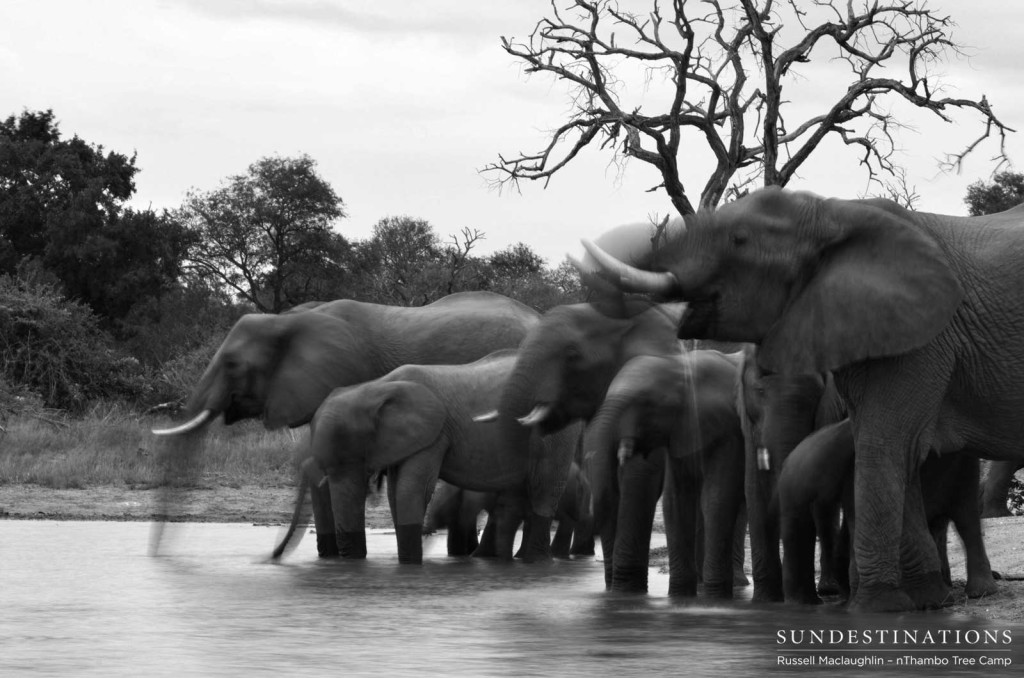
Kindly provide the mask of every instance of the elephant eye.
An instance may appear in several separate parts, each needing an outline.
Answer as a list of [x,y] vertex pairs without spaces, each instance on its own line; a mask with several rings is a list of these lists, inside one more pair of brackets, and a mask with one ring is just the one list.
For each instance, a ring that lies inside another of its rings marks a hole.
[[749,237],[748,233],[744,231],[734,231],[730,237],[731,241],[734,246],[742,246],[748,241]]
[[577,362],[582,359],[582,354],[578,346],[574,345],[569,345],[565,351],[565,357],[567,361],[573,363]]

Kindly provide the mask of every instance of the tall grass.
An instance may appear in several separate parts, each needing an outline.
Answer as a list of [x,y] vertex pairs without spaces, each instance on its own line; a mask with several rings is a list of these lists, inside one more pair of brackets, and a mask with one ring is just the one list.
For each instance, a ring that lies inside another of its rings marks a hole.
[[[104,485],[123,485],[140,488],[158,487],[165,477],[160,462],[163,440],[153,435],[149,429],[170,425],[168,418],[139,415],[115,406],[97,407],[80,418],[64,419],[12,418],[6,422],[6,432],[0,430],[0,484],[35,484],[55,488],[80,488]],[[198,485],[202,487],[255,485],[266,486],[290,485],[294,482],[293,459],[308,447],[308,429],[290,431],[267,431],[258,424],[247,422],[228,427],[215,423],[209,427],[199,459]]]

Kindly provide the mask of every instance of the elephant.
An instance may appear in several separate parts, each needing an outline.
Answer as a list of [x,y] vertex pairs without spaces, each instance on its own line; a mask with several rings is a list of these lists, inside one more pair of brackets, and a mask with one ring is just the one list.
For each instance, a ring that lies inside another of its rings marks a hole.
[[[800,443],[790,455],[781,471],[777,491],[785,556],[785,596],[787,601],[815,604],[821,602],[814,588],[814,527],[812,512],[815,505],[843,505],[845,524],[851,532],[856,533],[856,516],[853,498],[853,484],[855,460],[854,433],[848,418],[821,429]],[[949,522],[952,520],[963,542],[966,559],[967,579],[966,594],[973,598],[991,594],[997,590],[984,545],[977,499],[979,476],[978,459],[972,455],[953,452],[940,455],[931,452],[921,465],[919,473],[925,515],[942,567],[943,578],[948,586],[951,582],[946,547]],[[849,561],[849,548],[842,548],[836,551],[836,569],[841,572],[843,556]],[[844,584],[848,593],[852,581],[854,588],[858,578],[855,566]]]
[[[478,519],[481,512],[494,513],[497,497],[497,493],[466,490],[440,481],[429,504],[423,534],[433,533],[440,529],[447,529],[447,553],[453,556],[469,555],[487,557],[496,555],[495,522],[489,516],[482,534],[478,535]],[[594,541],[590,508],[589,484],[582,475],[579,465],[573,461],[564,491],[555,515],[559,524],[551,543],[551,551],[554,558],[594,555]]]
[[595,512],[608,517],[597,522],[602,528],[602,542],[609,526],[621,534],[641,536],[633,549],[620,550],[621,541],[615,541],[615,570],[646,570],[650,528],[646,523],[634,526],[609,519],[615,514],[618,477],[630,475],[635,464],[649,464],[656,454],[666,469],[662,502],[669,556],[669,596],[696,596],[702,568],[705,595],[731,599],[733,591],[733,534],[743,501],[744,475],[744,440],[734,394],[741,354],[726,355],[715,351],[699,350],[671,356],[637,356],[628,361],[614,377],[601,407],[587,428],[585,448],[592,473]]
[[[549,310],[523,341],[515,368],[508,379],[497,411],[505,415],[506,436],[518,435],[515,428],[528,427],[546,435],[556,432],[577,421],[588,421],[598,412],[609,386],[621,367],[633,357],[644,355],[679,355],[682,350],[674,335],[674,327],[683,308],[679,305],[654,306],[628,299],[603,299],[598,302],[559,306]],[[657,503],[664,482],[664,466],[659,455],[654,455],[649,461],[641,458],[630,466],[630,473],[620,479],[618,490],[621,498],[617,510],[595,501],[594,528],[600,535],[604,560],[606,585],[610,590],[647,591],[647,568],[635,566],[648,549]],[[623,543],[619,545],[615,525],[618,521],[631,527],[621,535]],[[622,567],[616,564],[616,558],[623,558]]]
[[[784,599],[777,503],[773,502],[780,472],[790,452],[813,431],[846,418],[848,409],[837,391],[831,373],[791,375],[766,374],[758,366],[756,345],[746,344],[743,349],[736,398],[745,440],[745,493],[750,533],[752,572],[754,583],[753,602],[776,602]],[[839,593],[840,580],[845,575],[834,568],[839,535],[838,503],[817,504],[814,519],[821,545],[819,594]]]
[[1009,491],[1016,472],[1024,467],[1024,462],[1015,461],[987,461],[983,463],[981,474],[982,481],[979,496],[982,518],[1012,516],[1007,504]]
[[[571,427],[557,434],[542,437],[532,431],[511,441],[501,437],[502,426],[474,423],[472,407],[495,407],[517,357],[515,350],[503,350],[466,365],[405,365],[373,381],[334,389],[322,403],[312,419],[310,445],[313,464],[329,478],[335,518],[341,534],[349,534],[363,527],[368,475],[387,470],[387,494],[395,527],[399,563],[422,563],[422,531],[426,509],[438,479],[467,490],[497,493],[495,539],[498,558],[511,559],[514,537],[525,508],[540,515],[549,496],[530,488],[530,467],[540,458],[552,459],[564,468],[560,490],[576,453],[579,427]],[[546,557],[551,537],[528,525],[524,557],[527,561]]]
[[602,275],[625,291],[653,294],[662,299],[690,302],[677,330],[680,337],[756,342],[760,367],[779,374],[833,373],[838,391],[850,408],[856,455],[854,492],[859,524],[853,543],[860,583],[849,608],[862,611],[897,611],[940,606],[949,594],[928,530],[915,471],[928,452],[962,451],[998,460],[1022,459],[1024,431],[1024,306],[1018,300],[1024,281],[1024,208],[975,218],[913,212],[885,199],[840,200],[773,187],[761,189],[711,212],[686,218],[684,228],[667,228],[655,247],[647,231],[636,238],[648,240],[648,251],[626,263],[589,240],[585,246]]
[[[439,480],[429,503],[423,527],[423,535],[432,534],[442,529],[447,529],[447,553],[451,556],[460,556],[473,555],[480,545],[480,539],[478,535],[478,521],[480,513],[485,512],[489,514],[495,510],[497,493],[466,490]],[[487,526],[490,530],[490,539],[493,547],[493,522],[488,520]]]
[[[187,403],[187,423],[153,433],[173,437],[172,458],[187,466],[199,447],[197,437],[208,424],[222,414],[225,425],[252,418],[261,420],[266,428],[297,427],[309,423],[320,404],[334,388],[361,383],[380,377],[405,364],[458,364],[477,360],[500,348],[515,348],[539,318],[539,314],[517,301],[489,292],[455,293],[423,307],[394,307],[344,299],[325,303],[311,303],[280,315],[246,314],[237,321],[205,370]],[[319,556],[336,557],[343,550],[352,557],[365,556],[365,531],[361,526],[353,534],[337,534],[328,491],[313,485],[311,491]],[[158,530],[152,544],[154,551],[159,542]]]

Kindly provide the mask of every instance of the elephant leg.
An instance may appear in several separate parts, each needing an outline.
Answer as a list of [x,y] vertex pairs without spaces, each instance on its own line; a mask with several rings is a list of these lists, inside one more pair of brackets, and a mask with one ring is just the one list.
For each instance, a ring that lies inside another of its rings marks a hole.
[[743,481],[738,472],[742,465],[742,441],[729,441],[708,452],[705,459],[700,493],[701,511],[704,518],[704,548],[703,575],[705,596],[721,598],[731,598],[733,594],[734,571],[733,566],[734,536],[743,500]]
[[905,611],[939,604],[948,595],[948,588],[943,585],[937,555],[925,519],[917,463],[927,455],[927,444],[920,434],[933,428],[932,414],[939,411],[950,377],[951,365],[936,359],[927,349],[892,358],[880,359],[839,371],[836,377],[841,390],[851,400],[852,426],[855,443],[854,496],[857,513],[857,528],[854,534],[854,553],[859,579],[857,590],[850,604],[852,610],[866,612]]
[[841,589],[835,567],[837,542],[839,526],[839,505],[825,502],[816,502],[813,511],[814,523],[820,546],[819,564],[820,568],[820,576],[817,586],[817,594],[822,595],[835,595],[840,593]]
[[733,534],[733,583],[734,587],[745,587],[750,585],[750,581],[746,575],[744,567],[745,563],[746,540],[748,519],[745,503],[738,512],[736,523]]
[[318,557],[323,558],[336,557],[340,555],[336,534],[329,489],[327,486],[321,487],[316,483],[311,483],[309,488],[317,542]]
[[816,592],[814,571],[816,531],[812,505],[788,501],[784,493],[780,498],[780,515],[783,550],[783,576],[785,601],[806,604],[820,604],[821,601]]
[[528,532],[530,526],[524,523],[526,516],[526,497],[520,490],[499,492],[496,498],[494,509],[495,522],[493,542],[494,556],[503,560],[512,560],[516,534],[521,523],[523,525],[523,540],[524,544],[529,541]]
[[574,522],[567,518],[560,518],[551,545],[551,553],[554,558],[565,559],[569,558],[574,528]]
[[573,530],[572,543],[570,549],[570,556],[591,556],[595,555],[595,539],[592,521],[588,519],[584,519],[576,522]]
[[779,549],[780,538],[777,517],[772,514],[771,494],[776,481],[777,469],[765,470],[758,469],[754,445],[749,445],[745,455],[745,493],[750,540],[751,558],[751,567],[754,589],[752,598],[753,602],[781,602],[784,598],[782,579],[782,565]]
[[942,568],[936,543],[928,527],[921,488],[920,473],[913,471],[909,475],[903,514],[903,527],[901,543],[901,564],[904,589],[914,602],[917,609],[930,609],[940,607],[950,602],[950,588],[943,580]]
[[996,593],[998,589],[993,576],[985,548],[981,523],[981,513],[975,498],[978,494],[979,478],[979,461],[963,454],[955,462],[955,476],[954,481],[957,491],[950,510],[951,518],[962,541],[966,558],[967,582],[965,591],[968,597],[975,598]]
[[496,543],[496,529],[497,529],[495,513],[493,507],[488,513],[484,528],[479,537],[477,548],[473,551],[472,556],[479,558],[492,558],[497,556]]
[[619,469],[620,498],[614,549],[614,567],[612,575],[612,590],[647,593],[650,541],[657,504],[662,492],[665,475],[665,450],[656,450],[647,455],[633,455]]
[[700,487],[695,466],[690,459],[669,459],[666,464],[665,490],[663,494],[662,505],[669,559],[669,597],[696,597],[701,572],[697,561],[698,527],[701,520],[699,502]]
[[403,564],[421,564],[423,559],[422,538],[422,526],[427,505],[436,486],[444,449],[424,451],[406,459],[403,463],[389,468],[389,486],[394,485],[395,524],[399,562]]
[[330,500],[336,532],[336,541],[339,554],[342,558],[359,559],[366,558],[365,507],[367,492],[367,475],[364,468],[360,466],[329,476],[328,480],[330,495]]

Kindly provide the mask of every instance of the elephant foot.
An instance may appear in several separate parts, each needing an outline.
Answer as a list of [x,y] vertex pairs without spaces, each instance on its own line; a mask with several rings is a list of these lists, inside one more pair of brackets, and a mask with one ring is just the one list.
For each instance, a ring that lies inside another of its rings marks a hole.
[[755,579],[753,584],[754,588],[752,596],[752,602],[759,603],[777,603],[785,601],[781,583],[775,582],[760,581]]
[[988,578],[980,577],[973,580],[969,579],[965,591],[968,598],[980,598],[985,596],[992,595],[998,592],[998,588],[993,577]]
[[340,531],[336,534],[336,538],[338,553],[342,558],[351,559],[365,559],[367,555],[365,530],[359,530],[355,531]]
[[950,588],[945,582],[941,572],[932,572],[913,580],[904,582],[904,586],[915,605],[916,609],[938,609],[954,603]]
[[616,564],[612,577],[611,590],[618,592],[635,593],[648,593],[648,568],[645,566],[623,567]]
[[591,536],[590,538],[578,540],[574,538],[570,551],[571,556],[595,556],[595,541]]
[[340,554],[336,533],[324,533],[326,534],[316,533],[318,558],[331,558],[338,557]]
[[725,581],[711,582],[704,581],[703,589],[705,597],[715,599],[731,599],[733,596],[733,589],[730,582]]
[[672,577],[670,573],[668,593],[669,598],[691,598],[696,597],[698,588],[697,576],[682,576]]
[[552,518],[533,514],[529,518],[528,530],[524,528],[524,538],[529,540],[522,543],[517,557],[521,555],[524,562],[529,563],[548,561],[552,559],[551,546],[550,547]]
[[816,592],[812,591],[803,590],[786,594],[785,602],[800,605],[821,605],[823,602]]
[[917,609],[915,602],[905,591],[897,587],[870,590],[864,586],[860,586],[847,606],[851,612],[863,612],[867,613],[882,612],[903,612]]
[[842,592],[841,586],[833,575],[822,575],[818,582],[816,591],[818,595],[827,596],[840,595]]
[[399,563],[406,564],[421,564],[423,559],[422,546],[422,538],[420,526],[417,522],[416,524],[396,525],[396,534],[398,545],[398,555]]

